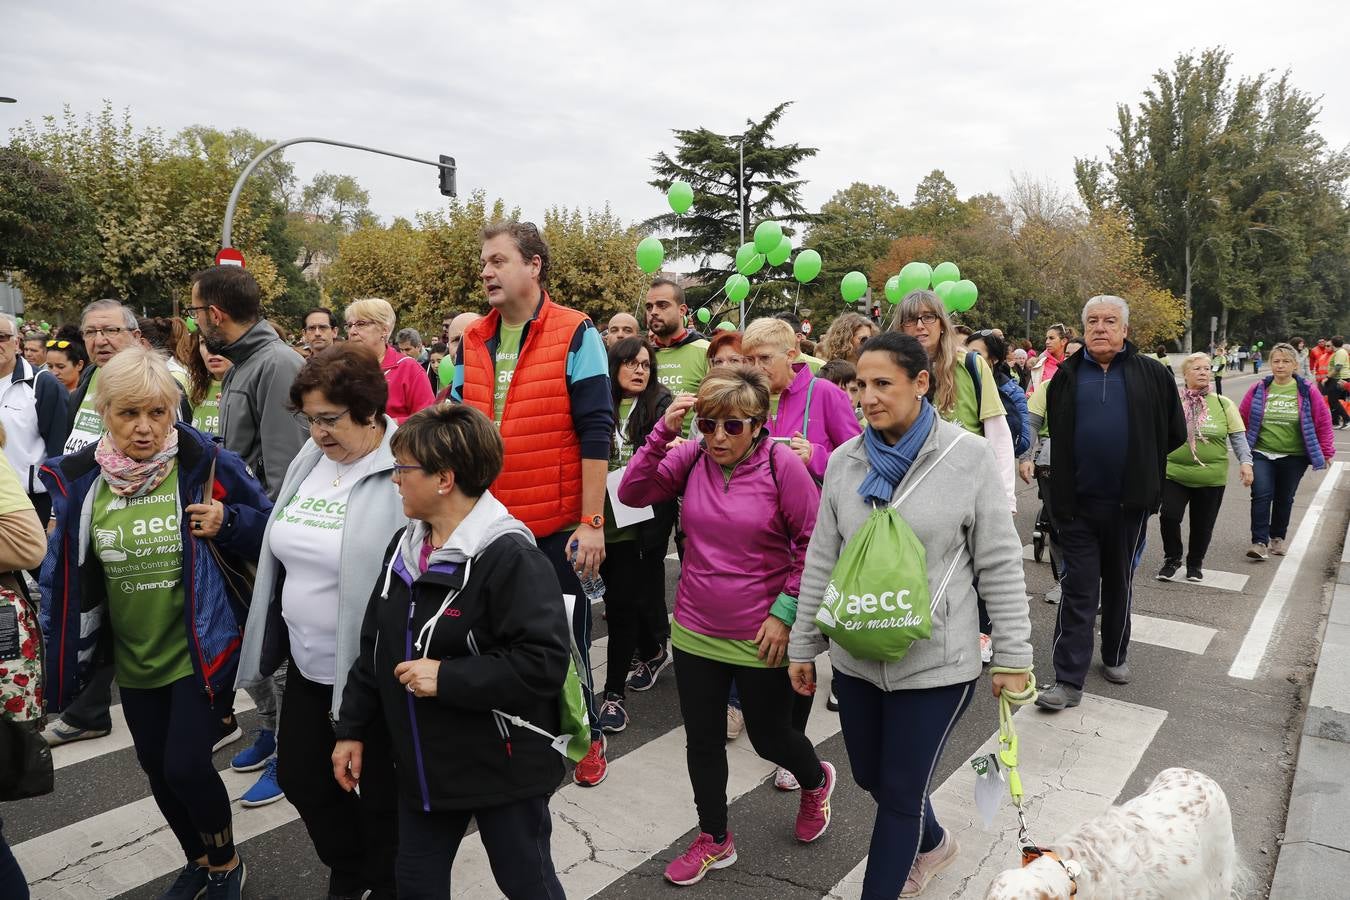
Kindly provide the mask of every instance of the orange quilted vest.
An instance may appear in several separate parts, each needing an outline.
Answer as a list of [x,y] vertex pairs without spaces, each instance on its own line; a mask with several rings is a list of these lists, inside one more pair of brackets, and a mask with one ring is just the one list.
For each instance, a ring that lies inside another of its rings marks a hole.
[[[572,417],[566,375],[568,348],[578,326],[589,318],[584,313],[554,304],[546,293],[536,317],[528,324],[512,380],[506,396],[500,429],[505,449],[504,466],[490,491],[539,538],[578,525],[581,513],[581,452]],[[493,419],[495,372],[493,359],[486,343],[496,335],[501,314],[494,310],[463,333],[463,401]]]

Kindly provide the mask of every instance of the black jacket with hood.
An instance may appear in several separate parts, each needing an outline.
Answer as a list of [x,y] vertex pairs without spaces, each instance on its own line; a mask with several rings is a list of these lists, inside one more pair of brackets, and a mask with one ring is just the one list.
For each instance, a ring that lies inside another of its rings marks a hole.
[[[386,722],[393,742],[400,796],[413,808],[425,811],[475,810],[553,793],[561,781],[565,762],[546,737],[513,725],[494,708],[556,734],[560,726],[559,703],[570,657],[569,629],[559,583],[549,560],[536,548],[529,530],[489,493],[484,493],[444,546],[433,552],[423,573],[417,558],[428,527],[416,519],[393,539],[386,554],[386,571],[367,606],[359,655],[348,676],[336,729],[338,739],[365,740],[367,729]],[[397,663],[422,657],[440,660],[437,697],[414,697],[393,675]]]

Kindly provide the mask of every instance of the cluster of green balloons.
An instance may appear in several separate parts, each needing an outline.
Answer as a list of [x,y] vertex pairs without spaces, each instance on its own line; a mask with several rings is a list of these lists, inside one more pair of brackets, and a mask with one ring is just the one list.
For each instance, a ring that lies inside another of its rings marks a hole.
[[953,262],[944,262],[933,268],[923,262],[914,261],[905,265],[899,274],[888,279],[885,285],[885,296],[891,304],[899,303],[905,296],[916,290],[932,289],[942,301],[949,312],[963,312],[973,307],[978,299],[978,290],[973,281],[961,279],[959,268]]
[[978,298],[978,289],[974,282],[967,279],[961,279],[956,281],[948,281],[935,286],[934,291],[943,302],[948,311],[955,312],[965,312],[974,306]]
[[636,259],[638,266],[644,273],[651,274],[659,270],[664,260],[664,247],[661,241],[654,236],[648,236],[638,243],[636,250]]
[[752,240],[745,243],[735,253],[735,266],[738,273],[748,277],[760,271],[766,263],[771,266],[779,266],[784,264],[790,256],[792,248],[790,238],[782,232],[782,228],[775,220],[765,220],[756,227]]

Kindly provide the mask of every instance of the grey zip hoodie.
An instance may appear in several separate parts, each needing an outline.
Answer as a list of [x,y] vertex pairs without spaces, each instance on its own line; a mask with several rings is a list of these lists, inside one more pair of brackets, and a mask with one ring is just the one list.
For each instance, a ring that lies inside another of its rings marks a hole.
[[932,688],[971,681],[981,674],[975,577],[994,625],[994,665],[1023,668],[1031,665],[1030,624],[1020,542],[1007,508],[1006,495],[988,441],[966,437],[953,444],[963,431],[959,426],[939,419],[892,498],[892,503],[920,479],[897,509],[925,547],[932,604],[932,634],[929,640],[915,642],[899,663],[856,659],[824,637],[814,621],[831,574],[846,544],[869,517],[872,509],[857,491],[870,468],[861,435],[836,448],[827,466],[815,528],[808,549],[788,655],[791,662],[810,662],[828,647],[833,668],[887,690]]
[[282,341],[267,321],[258,321],[246,333],[220,352],[234,364],[224,377],[219,401],[221,413],[221,435],[225,447],[241,456],[270,498],[276,502],[286,470],[307,438],[288,406],[290,387],[304,360]]

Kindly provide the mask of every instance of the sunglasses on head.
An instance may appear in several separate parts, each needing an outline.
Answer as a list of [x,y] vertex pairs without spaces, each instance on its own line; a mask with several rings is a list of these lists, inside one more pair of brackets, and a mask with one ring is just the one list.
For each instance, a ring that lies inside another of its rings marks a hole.
[[757,420],[753,418],[735,419],[717,419],[701,417],[695,420],[696,427],[704,435],[713,435],[720,425],[728,436],[735,437],[741,435],[747,427],[752,426]]
[[54,348],[59,349],[66,349],[71,346],[71,341],[67,340],[48,340],[45,345],[48,349]]

